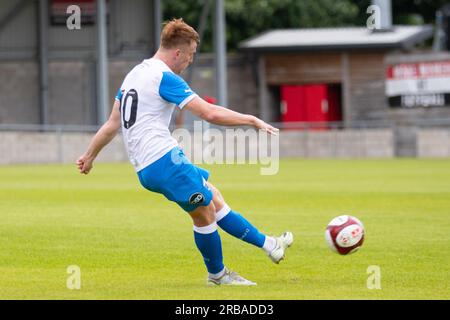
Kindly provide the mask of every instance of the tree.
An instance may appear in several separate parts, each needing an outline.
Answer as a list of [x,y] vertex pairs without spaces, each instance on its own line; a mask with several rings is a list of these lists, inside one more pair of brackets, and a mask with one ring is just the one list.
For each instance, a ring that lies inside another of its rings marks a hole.
[[[250,37],[269,29],[288,28],[320,27],[346,25],[352,25],[358,14],[358,7],[349,0],[306,0],[302,1],[294,0],[224,0],[225,4],[227,28],[227,44],[230,51],[236,50],[240,42]],[[165,0],[164,5],[164,20],[181,17],[192,26],[197,27],[200,16],[203,0]],[[210,14],[208,25],[202,45],[202,51],[212,51],[212,19]]]
[[[226,13],[227,31],[227,46],[230,51],[235,51],[241,41],[270,29],[293,28],[308,28],[354,26],[365,26],[368,15],[365,10],[371,4],[371,0],[224,0]],[[392,0],[394,24],[434,23],[435,11],[447,2],[446,0]],[[181,17],[189,24],[197,28],[200,17],[202,6],[204,0],[164,0],[164,19],[168,19]],[[210,14],[204,40],[201,47],[201,51],[206,52],[212,51],[212,19]]]

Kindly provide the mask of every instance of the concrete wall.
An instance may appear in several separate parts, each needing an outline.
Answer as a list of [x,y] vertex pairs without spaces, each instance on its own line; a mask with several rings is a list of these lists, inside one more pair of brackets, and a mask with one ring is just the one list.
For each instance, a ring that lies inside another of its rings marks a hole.
[[417,156],[423,158],[450,158],[450,129],[422,129],[417,131]]
[[[365,130],[298,131],[285,130],[280,133],[280,158],[391,158],[396,156],[395,145],[395,133],[390,129],[367,129]],[[20,132],[0,132],[0,164],[41,163],[73,163],[85,150],[93,134],[89,133],[42,133]],[[424,158],[450,158],[450,129],[417,129],[414,134],[417,153],[417,157]],[[124,146],[120,134],[101,152],[98,162],[117,162],[128,161]],[[197,145],[202,144],[197,141],[192,142]]]
[[[87,147],[93,134],[77,133],[41,133],[19,132],[0,132],[0,164],[42,163],[75,163],[76,159],[84,152]],[[126,155],[123,143],[121,137],[117,136],[102,152],[99,156],[98,161],[108,162],[125,161],[128,159]]]
[[392,131],[388,129],[373,129],[369,130],[341,130],[319,131],[283,131],[280,136],[280,157],[330,158],[389,158],[394,156],[394,148]]
[[[389,158],[394,156],[392,131],[388,130],[366,130],[360,131],[347,130],[343,131],[312,131],[308,132],[296,131],[283,131],[280,136],[280,157],[331,158]],[[76,159],[85,151],[93,134],[81,133],[42,133],[20,132],[0,132],[0,164],[41,163],[75,163]],[[101,153],[97,161],[102,162],[117,162],[128,161],[121,135],[118,135]],[[192,141],[198,145],[200,141]]]

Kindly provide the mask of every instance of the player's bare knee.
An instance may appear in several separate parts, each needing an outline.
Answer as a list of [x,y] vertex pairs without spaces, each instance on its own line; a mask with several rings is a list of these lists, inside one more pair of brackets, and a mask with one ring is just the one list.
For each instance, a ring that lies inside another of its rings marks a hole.
[[214,204],[216,212],[222,209],[225,204],[225,202],[219,190],[211,184],[209,182],[208,185],[211,189],[213,192],[213,199],[212,201]]
[[209,205],[207,207],[207,217],[209,224],[210,224],[216,221],[215,215],[216,211],[216,209],[214,201],[211,201]]
[[200,206],[192,212],[190,214],[191,217],[195,226],[200,227],[206,226],[211,224],[215,222],[215,207],[213,202],[212,200],[208,206]]
[[224,202],[222,198],[220,197],[215,193],[214,193],[212,202],[214,203],[215,209],[216,212],[222,209],[224,205]]

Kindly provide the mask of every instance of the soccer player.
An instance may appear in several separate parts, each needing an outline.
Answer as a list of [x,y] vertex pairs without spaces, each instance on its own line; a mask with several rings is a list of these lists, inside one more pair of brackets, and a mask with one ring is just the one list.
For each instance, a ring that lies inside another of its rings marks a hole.
[[263,249],[273,262],[278,263],[285,257],[285,249],[293,243],[293,234],[287,231],[278,237],[266,236],[241,215],[230,208],[217,188],[208,182],[209,172],[191,163],[169,131],[169,123],[175,106],[184,109],[213,124],[230,126],[249,125],[272,134],[278,134],[278,129],[251,115],[242,114],[207,102],[194,93],[188,85],[179,75],[191,64],[199,42],[199,37],[196,31],[181,19],[174,19],[165,25],[161,34],[161,44],[155,55],[136,66],[127,74],[117,94],[110,117],[92,139],[86,151],[77,161],[78,170],[83,174],[89,173],[100,150],[112,140],[121,126],[124,141],[129,158],[143,187],[151,191],[161,193],[168,199],[175,202],[191,216],[193,223],[195,244],[203,257],[208,273],[207,284],[220,285],[257,285],[225,267],[223,263],[221,240],[217,230],[218,226],[232,236]]

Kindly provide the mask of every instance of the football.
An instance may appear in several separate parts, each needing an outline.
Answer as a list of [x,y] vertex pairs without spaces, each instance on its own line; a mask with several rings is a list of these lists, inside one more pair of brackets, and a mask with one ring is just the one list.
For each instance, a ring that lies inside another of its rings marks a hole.
[[365,232],[364,227],[360,220],[352,216],[346,215],[341,215],[331,220],[326,229],[325,236],[326,241],[331,250],[342,255],[350,254],[356,252],[362,245],[364,241],[364,236]]

